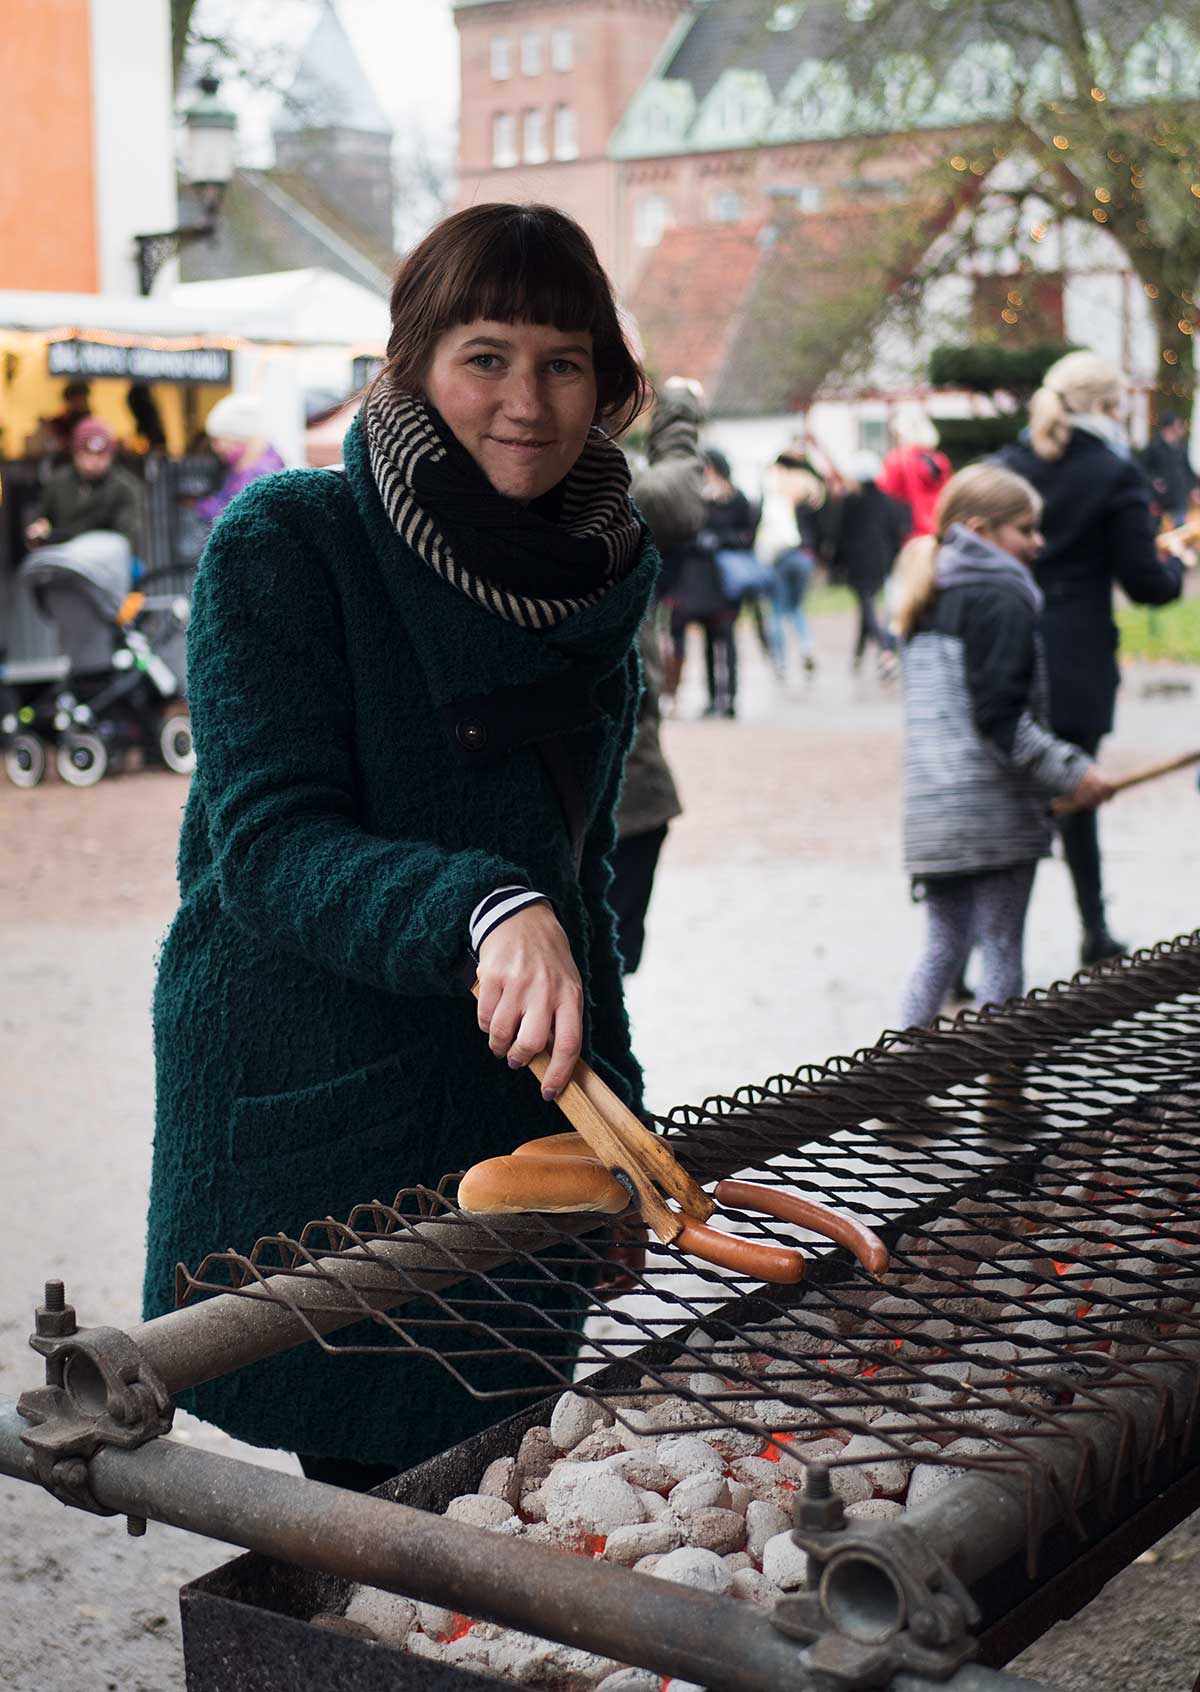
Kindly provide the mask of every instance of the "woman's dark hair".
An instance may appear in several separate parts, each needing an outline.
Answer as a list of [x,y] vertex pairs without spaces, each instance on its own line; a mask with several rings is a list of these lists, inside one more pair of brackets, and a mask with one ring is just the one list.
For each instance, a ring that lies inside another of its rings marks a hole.
[[549,206],[496,203],[474,206],[443,219],[403,260],[394,282],[390,304],[392,325],[385,363],[375,381],[408,393],[421,391],[438,338],[449,328],[478,320],[549,325],[562,331],[590,331],[598,393],[597,417],[613,435],[626,429],[650,401],[650,386],[622,331],[610,284],[586,233],[571,217]]

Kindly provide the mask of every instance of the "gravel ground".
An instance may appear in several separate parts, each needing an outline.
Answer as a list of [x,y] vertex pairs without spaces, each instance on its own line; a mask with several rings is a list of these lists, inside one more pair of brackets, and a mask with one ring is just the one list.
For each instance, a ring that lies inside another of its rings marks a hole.
[[[814,681],[777,685],[747,642],[742,720],[700,722],[695,663],[665,737],[687,807],[665,847],[642,971],[630,982],[629,999],[652,1106],[663,1109],[871,1042],[895,1019],[902,980],[919,944],[920,924],[898,866],[900,725],[896,690],[848,672],[849,625],[833,616],[818,624],[820,668]],[[152,1119],[149,1009],[154,953],[174,906],[173,857],[184,787],[175,776],[145,772],[78,793],[51,782],[30,794],[0,784],[0,923],[5,989],[0,1005],[0,1131],[4,1156],[6,1247],[0,1291],[0,1395],[14,1397],[39,1377],[24,1340],[44,1276],[62,1275],[85,1323],[136,1320]],[[174,1692],[184,1687],[175,1590],[226,1557],[223,1546],[152,1524],[145,1540],[127,1540],[121,1523],[70,1513],[29,1485],[0,1480],[0,1685],[25,1692]],[[1018,1661],[1021,1671],[1072,1692],[1190,1692],[1200,1661],[1195,1599],[1200,1520],[1194,1518]],[[1113,927],[1132,943],[1142,945],[1197,925],[1200,819],[1192,778],[1184,773],[1116,802],[1103,820]],[[1194,698],[1162,689],[1162,672],[1132,673],[1107,763],[1120,770],[1183,750],[1196,738]],[[1065,868],[1055,861],[1040,872],[1028,939],[1030,984],[1071,973],[1077,940]],[[289,1455],[252,1451],[181,1415],[178,1437],[280,1467],[295,1468]]]

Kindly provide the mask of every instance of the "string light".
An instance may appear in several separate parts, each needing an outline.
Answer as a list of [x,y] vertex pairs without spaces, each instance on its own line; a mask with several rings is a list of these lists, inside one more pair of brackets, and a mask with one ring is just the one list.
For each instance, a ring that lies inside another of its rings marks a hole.
[[1163,361],[1172,366],[1178,364],[1178,355],[1173,349],[1165,349],[1162,354]]
[[1091,98],[1095,101],[1102,102],[1107,98],[1106,93],[1097,87],[1092,87],[1090,91]]
[[1112,198],[1111,192],[1107,189],[1102,187],[1095,188],[1095,198],[1102,203],[1106,204],[1110,202]]
[[951,167],[957,171],[962,172],[968,169],[968,160],[960,155],[955,155],[950,160]]
[[1040,222],[1033,225],[1030,230],[1030,237],[1036,243],[1040,243],[1046,236],[1048,232],[1048,225],[1044,222]]
[[1108,222],[1108,212],[1098,207],[1093,209],[1092,214],[1093,218],[1099,223],[1103,224]]
[[1052,138],[1053,145],[1060,150],[1068,150],[1070,146],[1069,140],[1064,136],[1060,134],[1056,134]]
[[1146,283],[1144,286],[1144,291],[1151,300],[1156,300],[1159,296],[1160,289],[1153,283]]

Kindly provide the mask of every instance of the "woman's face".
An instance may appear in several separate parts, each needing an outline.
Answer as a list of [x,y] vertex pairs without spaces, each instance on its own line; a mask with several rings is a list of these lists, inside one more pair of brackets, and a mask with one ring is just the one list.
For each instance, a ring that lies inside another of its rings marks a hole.
[[426,395],[499,493],[521,502],[536,499],[559,483],[579,458],[596,414],[597,392],[591,332],[561,330],[543,325],[478,320],[446,330],[437,340],[425,382]]

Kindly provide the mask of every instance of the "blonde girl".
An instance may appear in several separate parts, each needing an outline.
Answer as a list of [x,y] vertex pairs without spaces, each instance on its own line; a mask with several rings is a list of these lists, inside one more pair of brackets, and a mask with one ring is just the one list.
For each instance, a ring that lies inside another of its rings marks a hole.
[[952,476],[937,501],[933,534],[909,541],[896,572],[895,623],[902,640],[905,708],[904,842],[906,869],[925,900],[927,922],[926,946],[908,984],[902,1013],[906,1027],[934,1020],[974,946],[982,951],[981,1003],[1001,1002],[1023,991],[1023,931],[1037,863],[1051,847],[1050,800],[1066,795],[1090,808],[1110,797],[1113,789],[1081,748],[1054,736],[1046,726],[1047,698],[1038,627],[1043,598],[1030,570],[1042,544],[1040,496],[1024,478],[996,465],[976,465]]

